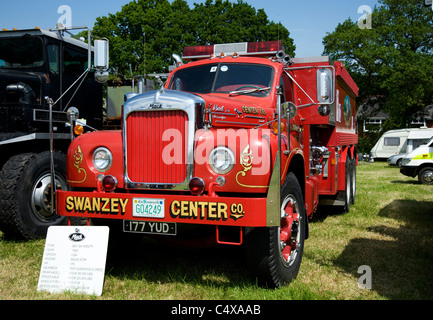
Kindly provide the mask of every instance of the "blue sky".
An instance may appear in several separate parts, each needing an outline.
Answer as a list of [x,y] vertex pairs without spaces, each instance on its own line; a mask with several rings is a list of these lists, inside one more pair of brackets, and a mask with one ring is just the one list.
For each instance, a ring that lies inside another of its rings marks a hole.
[[[321,55],[323,51],[322,40],[326,33],[334,31],[338,24],[350,17],[353,21],[357,21],[362,14],[357,12],[359,7],[365,5],[370,6],[372,10],[378,4],[378,0],[252,0],[243,0],[256,9],[264,9],[270,21],[280,22],[290,31],[290,35],[295,41],[297,47],[296,56],[300,57]],[[93,26],[97,17],[120,11],[122,6],[131,0],[48,0],[36,1],[32,0],[10,1],[2,0],[0,12],[0,29],[9,29],[16,28],[20,29],[37,27],[44,28],[53,28],[63,13],[58,13],[58,8],[63,5],[68,5],[72,11],[72,26]],[[186,0],[192,8],[194,3],[201,3],[206,0]]]

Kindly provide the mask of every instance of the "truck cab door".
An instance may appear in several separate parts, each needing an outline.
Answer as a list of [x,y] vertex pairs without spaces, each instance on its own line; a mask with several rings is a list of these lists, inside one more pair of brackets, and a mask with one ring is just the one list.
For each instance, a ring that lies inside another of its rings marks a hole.
[[[48,75],[50,84],[49,88],[49,92],[48,96],[53,98],[57,100],[61,94],[62,80],[61,74],[60,55],[60,47],[58,43],[51,42],[47,44],[47,49],[48,67],[49,73]],[[61,105],[57,108],[61,109]]]

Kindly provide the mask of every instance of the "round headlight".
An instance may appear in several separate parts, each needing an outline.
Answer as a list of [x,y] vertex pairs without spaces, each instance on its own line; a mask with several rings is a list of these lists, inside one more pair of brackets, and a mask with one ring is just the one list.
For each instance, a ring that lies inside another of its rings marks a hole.
[[235,162],[235,158],[233,152],[229,149],[225,147],[218,147],[211,151],[209,158],[209,162],[210,166],[215,173],[220,174],[225,174],[229,172],[233,169]]
[[96,170],[100,172],[104,172],[110,169],[110,168],[112,164],[112,156],[111,152],[106,148],[102,147],[96,149],[93,154],[93,164]]

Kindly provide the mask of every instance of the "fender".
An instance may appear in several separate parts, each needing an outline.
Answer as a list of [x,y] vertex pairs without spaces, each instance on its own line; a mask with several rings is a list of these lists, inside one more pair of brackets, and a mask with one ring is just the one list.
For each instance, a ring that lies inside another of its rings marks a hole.
[[222,192],[267,193],[271,174],[273,169],[273,161],[275,156],[271,150],[270,133],[270,129],[252,129],[214,128],[210,130],[200,130],[196,132],[195,143],[194,166],[194,176],[202,178],[205,182],[208,190],[208,186],[215,181],[220,175],[213,171],[209,163],[209,157],[212,151],[218,147],[225,147],[232,151],[235,163],[232,170],[224,175],[226,183],[220,186],[215,186],[215,191]]
[[358,164],[358,157],[356,155],[356,145],[354,145],[350,147],[351,153],[351,158],[354,159],[355,159],[356,163],[356,167]]
[[124,167],[122,137],[121,131],[99,131],[95,132],[90,132],[82,135],[73,140],[69,148],[67,156],[67,181],[71,187],[86,188],[97,188],[97,178],[100,173],[93,166],[92,162],[93,152],[99,147],[105,147],[109,149],[113,156],[113,164],[109,170],[103,173],[118,177],[119,184],[119,188],[123,188],[123,179],[119,179],[123,176]]
[[344,191],[345,189],[345,176],[346,172],[345,168],[346,162],[348,155],[351,159],[351,147],[344,147],[340,154],[338,167],[338,182],[336,190],[339,191]]

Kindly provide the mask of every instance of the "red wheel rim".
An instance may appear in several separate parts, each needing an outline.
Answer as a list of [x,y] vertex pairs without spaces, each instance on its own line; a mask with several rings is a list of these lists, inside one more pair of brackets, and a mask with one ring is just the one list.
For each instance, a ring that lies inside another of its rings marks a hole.
[[283,201],[281,211],[281,221],[279,237],[280,252],[280,256],[282,260],[285,265],[291,265],[295,261],[298,251],[298,246],[300,242],[300,224],[299,222],[300,216],[298,212],[297,203],[293,197],[289,196]]

